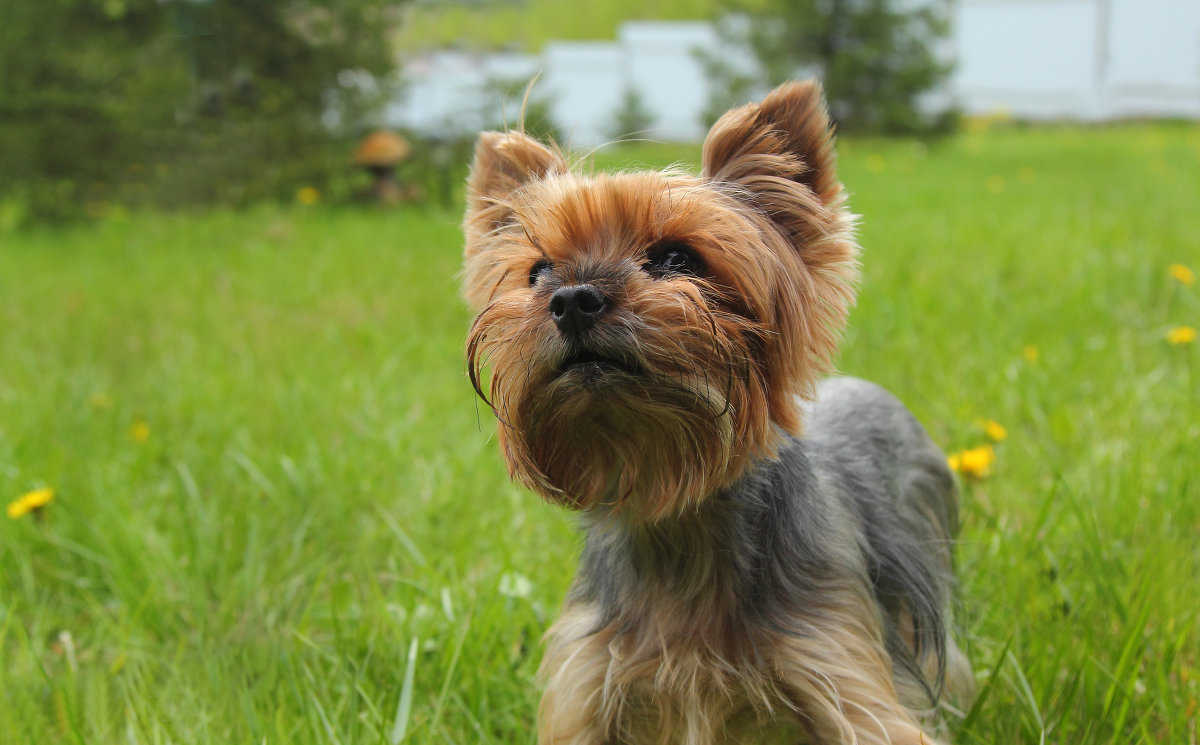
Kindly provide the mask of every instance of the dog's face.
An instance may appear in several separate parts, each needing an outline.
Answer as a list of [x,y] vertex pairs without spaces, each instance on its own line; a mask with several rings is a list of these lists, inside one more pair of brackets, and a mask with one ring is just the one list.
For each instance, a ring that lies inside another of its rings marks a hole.
[[467,342],[472,383],[499,416],[501,448],[512,474],[547,499],[581,509],[610,504],[651,520],[677,512],[737,479],[755,459],[772,456],[782,431],[799,430],[798,395],[807,395],[819,374],[828,369],[853,295],[857,249],[835,171],[831,128],[816,83],[791,83],[773,91],[763,102],[730,111],[715,124],[705,141],[701,176],[668,171],[585,176],[572,172],[560,154],[519,133],[483,133],[478,142],[468,188],[464,294],[477,314]]

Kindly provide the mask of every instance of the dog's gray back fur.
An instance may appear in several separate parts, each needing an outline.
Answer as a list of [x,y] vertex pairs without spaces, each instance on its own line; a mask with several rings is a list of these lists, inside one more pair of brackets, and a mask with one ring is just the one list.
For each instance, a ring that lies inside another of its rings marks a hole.
[[[875,598],[884,614],[887,645],[895,663],[929,687],[940,687],[945,664],[948,613],[954,576],[952,542],[958,531],[957,491],[945,456],[914,417],[893,395],[876,385],[854,378],[838,378],[822,382],[817,400],[808,413],[806,437],[798,444],[809,452],[815,475],[823,483],[823,489],[856,512],[859,546],[866,559]],[[915,662],[928,650],[937,655],[937,680],[923,681]],[[899,634],[900,614],[906,609],[911,616],[915,650],[910,650]]]
[[[884,623],[884,642],[893,659],[897,683],[926,693],[928,706],[935,704],[945,665],[948,608],[952,590],[952,541],[957,529],[956,489],[945,458],[913,416],[892,395],[876,385],[848,377],[823,381],[815,402],[808,406],[804,437],[789,439],[776,460],[764,462],[734,485],[702,502],[694,513],[646,526],[623,519],[620,513],[596,511],[585,518],[588,537],[572,599],[608,609],[604,624],[636,626],[640,613],[668,598],[680,608],[692,608],[710,624],[713,613],[730,614],[730,623],[803,635],[797,621],[818,613],[832,578],[857,582],[876,603]],[[930,654],[935,655],[934,674],[921,673]]]

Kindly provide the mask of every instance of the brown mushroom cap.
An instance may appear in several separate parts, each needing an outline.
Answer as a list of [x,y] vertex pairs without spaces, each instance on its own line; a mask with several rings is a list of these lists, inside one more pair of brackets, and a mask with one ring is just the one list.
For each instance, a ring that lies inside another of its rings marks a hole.
[[374,132],[367,136],[357,148],[354,154],[354,160],[356,164],[364,166],[388,166],[397,164],[403,160],[409,155],[411,148],[409,144],[405,139],[394,133],[382,130]]

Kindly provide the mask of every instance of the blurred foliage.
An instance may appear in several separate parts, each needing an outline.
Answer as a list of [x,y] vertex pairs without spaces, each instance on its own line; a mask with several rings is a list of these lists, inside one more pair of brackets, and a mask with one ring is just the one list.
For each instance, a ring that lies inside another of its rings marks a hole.
[[704,116],[710,124],[723,112],[762,94],[766,90],[792,78],[816,76],[823,82],[830,111],[841,131],[872,134],[928,135],[949,132],[958,120],[948,100],[940,102],[938,93],[952,69],[947,56],[938,54],[937,48],[949,32],[950,0],[923,0],[920,4],[901,0],[730,0],[730,14],[717,26],[726,43],[747,52],[742,62],[711,53],[699,53],[715,90]]
[[324,190],[351,189],[348,155],[356,138],[375,122],[370,118],[396,79],[387,37],[399,4],[380,0],[8,0],[0,4],[0,199],[10,222],[19,219],[57,219],[82,214],[101,214],[117,206],[180,206],[215,203],[240,204],[264,198],[292,196],[301,185]]
[[653,127],[655,117],[654,112],[650,110],[643,97],[636,88],[629,86],[625,90],[622,96],[621,102],[614,113],[613,120],[608,133],[613,140],[623,140],[642,137]]
[[[544,86],[537,86],[537,76],[531,79],[520,77],[491,77],[484,82],[479,93],[480,110],[479,116],[485,130],[497,130],[518,129],[541,141],[563,142],[561,128],[554,118],[552,101]],[[470,130],[467,135],[473,141],[475,132]]]
[[412,158],[403,165],[399,174],[402,183],[416,186],[420,198],[431,204],[436,204],[448,209],[462,202],[465,194],[465,184],[474,150],[476,132],[448,134],[440,137],[425,137],[414,150]]

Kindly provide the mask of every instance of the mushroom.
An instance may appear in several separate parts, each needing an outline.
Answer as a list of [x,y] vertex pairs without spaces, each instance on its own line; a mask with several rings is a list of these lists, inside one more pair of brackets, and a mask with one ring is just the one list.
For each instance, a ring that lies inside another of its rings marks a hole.
[[366,168],[374,179],[370,190],[373,197],[382,203],[393,204],[402,200],[403,192],[394,174],[395,166],[404,160],[410,153],[411,147],[405,139],[394,133],[382,130],[371,133],[360,144],[353,155],[355,163]]

